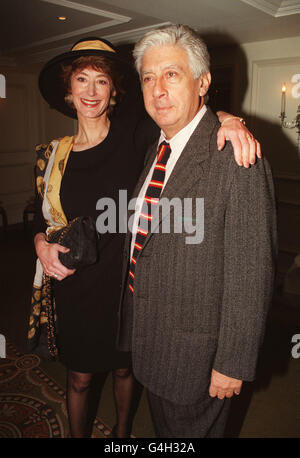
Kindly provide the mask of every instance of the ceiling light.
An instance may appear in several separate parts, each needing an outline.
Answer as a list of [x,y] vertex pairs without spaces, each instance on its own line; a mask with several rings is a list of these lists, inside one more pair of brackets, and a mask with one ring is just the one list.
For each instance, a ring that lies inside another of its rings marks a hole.
[[68,18],[64,16],[63,16],[59,16],[57,19],[61,21],[64,21]]

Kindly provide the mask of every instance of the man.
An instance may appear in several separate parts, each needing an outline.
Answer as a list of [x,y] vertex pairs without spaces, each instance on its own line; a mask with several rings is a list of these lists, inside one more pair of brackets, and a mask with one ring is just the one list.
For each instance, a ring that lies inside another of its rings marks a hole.
[[[240,393],[243,381],[251,381],[254,377],[258,351],[262,340],[266,315],[272,292],[274,258],[276,251],[275,209],[272,177],[268,163],[262,159],[248,169],[239,167],[234,160],[230,143],[221,154],[215,146],[219,124],[216,117],[202,102],[212,80],[209,71],[209,58],[205,44],[191,29],[183,26],[171,26],[147,34],[135,47],[134,54],[141,81],[146,110],[162,130],[158,144],[165,142],[157,154],[156,148],[149,152],[144,170],[134,194],[138,197],[131,236],[126,238],[123,291],[124,299],[120,312],[119,346],[122,350],[132,350],[133,370],[136,378],[146,387],[155,430],[158,437],[221,437],[224,432],[231,397]],[[161,202],[176,202],[184,205],[188,199],[193,202],[189,212],[181,214],[182,230],[178,230],[180,217],[174,205],[159,208]],[[163,231],[167,221],[173,221],[169,231]],[[194,239],[190,234],[191,226],[196,233]]]

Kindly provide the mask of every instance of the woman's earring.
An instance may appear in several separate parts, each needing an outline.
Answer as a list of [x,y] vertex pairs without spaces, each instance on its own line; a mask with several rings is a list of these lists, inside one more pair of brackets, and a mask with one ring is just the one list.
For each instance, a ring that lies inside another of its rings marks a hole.
[[117,102],[116,101],[116,97],[112,95],[110,98],[109,104],[111,107],[115,106]]
[[74,107],[73,104],[73,95],[69,93],[65,95],[64,99],[67,104],[73,108]]

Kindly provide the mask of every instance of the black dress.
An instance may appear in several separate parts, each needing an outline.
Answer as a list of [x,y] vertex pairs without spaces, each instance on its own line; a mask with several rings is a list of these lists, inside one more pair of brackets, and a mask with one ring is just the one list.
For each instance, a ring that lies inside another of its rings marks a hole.
[[[60,195],[62,207],[69,222],[77,216],[90,215],[97,219],[103,210],[95,210],[98,199],[109,198],[115,203],[116,225],[116,233],[99,234],[99,259],[97,263],[76,272],[62,281],[55,281],[54,290],[57,310],[58,336],[58,346],[60,359],[69,369],[80,372],[97,372],[106,371],[116,368],[124,368],[130,366],[130,353],[116,351],[117,312],[119,303],[121,280],[123,246],[125,237],[124,232],[119,234],[119,190],[127,191],[129,200],[142,169],[147,147],[157,135],[157,131],[150,122],[136,123],[130,118],[112,120],[108,135],[102,143],[85,151],[71,151],[61,185]],[[36,218],[35,233],[46,230],[41,225],[42,215],[40,209]]]

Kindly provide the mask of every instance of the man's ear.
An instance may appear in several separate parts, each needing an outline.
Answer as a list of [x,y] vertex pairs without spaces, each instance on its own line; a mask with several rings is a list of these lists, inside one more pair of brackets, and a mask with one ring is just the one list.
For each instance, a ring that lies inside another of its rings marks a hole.
[[208,72],[199,77],[199,94],[200,96],[204,96],[207,93],[211,83],[211,74],[212,73]]

